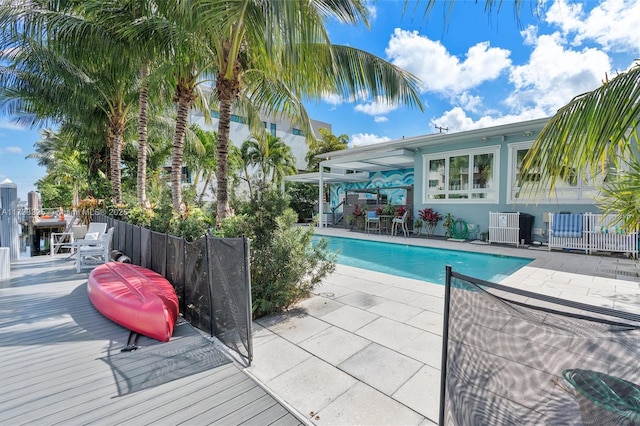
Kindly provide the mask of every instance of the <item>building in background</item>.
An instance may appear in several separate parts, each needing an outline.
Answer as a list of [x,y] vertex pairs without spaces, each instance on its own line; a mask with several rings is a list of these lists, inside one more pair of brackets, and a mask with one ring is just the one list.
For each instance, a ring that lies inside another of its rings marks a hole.
[[[272,135],[278,137],[291,148],[296,160],[296,168],[301,171],[306,169],[307,163],[305,158],[308,150],[306,135],[289,120],[285,117],[279,117],[266,115],[262,117],[265,130]],[[250,130],[246,122],[245,118],[239,115],[232,114],[231,119],[230,136],[230,143],[240,148],[245,140],[252,138]],[[202,113],[198,111],[194,111],[191,115],[190,122],[196,124],[206,131],[217,131],[219,122],[218,117],[218,113],[212,111],[212,124],[206,124]],[[331,124],[315,120],[311,120],[312,125],[316,137],[320,138],[319,128],[332,130]],[[214,201],[215,188],[215,179],[206,190],[203,201]],[[183,167],[183,183],[192,183],[195,177],[187,167]],[[198,194],[202,191],[204,183],[203,179],[199,179],[197,187]]]

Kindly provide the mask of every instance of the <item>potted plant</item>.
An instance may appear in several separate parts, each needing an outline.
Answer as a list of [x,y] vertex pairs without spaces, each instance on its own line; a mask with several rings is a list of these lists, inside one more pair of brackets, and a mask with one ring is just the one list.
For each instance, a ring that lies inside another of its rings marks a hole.
[[436,227],[440,220],[442,220],[442,216],[431,208],[425,208],[419,211],[420,219],[425,223],[427,235],[432,236]]
[[390,203],[388,203],[382,210],[382,214],[388,216],[394,216],[396,213],[396,207],[394,206]]
[[406,211],[406,208],[403,206],[398,206],[395,212],[396,217],[402,217]]
[[415,220],[414,225],[414,232],[416,235],[420,235],[423,222],[422,220],[418,218],[418,219]]
[[362,230],[364,229],[364,221],[365,211],[361,208],[359,204],[355,204],[353,214],[354,220],[355,226],[356,224],[357,229]]

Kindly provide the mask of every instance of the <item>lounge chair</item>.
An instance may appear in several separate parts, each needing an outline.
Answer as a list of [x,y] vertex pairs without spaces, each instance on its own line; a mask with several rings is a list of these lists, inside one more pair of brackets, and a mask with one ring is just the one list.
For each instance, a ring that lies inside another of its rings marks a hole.
[[98,265],[106,263],[110,260],[110,253],[112,238],[114,229],[112,226],[107,232],[101,235],[99,239],[82,239],[75,242],[76,252],[76,269],[78,273],[87,268],[92,268]]
[[72,225],[68,231],[63,233],[51,233],[51,256],[53,256],[61,249],[68,249],[70,253],[66,260],[70,259],[74,256],[76,248],[76,242],[84,239],[89,240],[99,240],[106,231],[106,223],[91,222],[88,227]]

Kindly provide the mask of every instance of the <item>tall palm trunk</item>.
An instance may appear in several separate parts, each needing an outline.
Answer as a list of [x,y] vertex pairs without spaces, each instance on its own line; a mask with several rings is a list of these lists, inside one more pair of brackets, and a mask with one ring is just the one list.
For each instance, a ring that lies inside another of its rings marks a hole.
[[[231,79],[226,78],[225,73],[221,72],[217,75],[216,82],[216,89],[218,97],[220,114],[218,127],[217,160],[217,192],[216,196],[217,204],[217,211],[216,224],[219,225],[226,218],[229,213],[228,198],[228,163],[229,139],[232,104],[240,92],[240,83],[239,76],[242,71],[241,64],[234,59]],[[224,47],[224,57],[228,59],[231,45],[228,41]],[[226,70],[228,63],[223,63],[221,69]]]
[[170,178],[171,182],[172,198],[173,209],[181,214],[185,214],[185,207],[182,197],[182,188],[181,184],[183,160],[184,156],[184,139],[188,118],[189,109],[195,98],[194,86],[191,81],[187,82],[183,80],[179,80],[176,90],[176,96],[174,100],[178,102],[176,125],[173,144],[172,157],[172,165]]
[[147,64],[141,68],[141,76],[142,84],[139,96],[138,144],[137,180],[137,196],[139,205],[145,208],[150,208],[146,193],[146,168],[148,140],[147,130],[148,126],[148,86],[146,79],[149,74],[149,65]]
[[109,117],[110,149],[110,177],[112,188],[112,200],[114,204],[118,204],[122,202],[121,171],[120,167],[124,129],[124,119],[118,114],[114,114]]
[[[227,217],[228,213],[228,151],[230,127],[231,108],[232,102],[230,99],[225,99],[219,98],[220,102],[220,112],[218,133],[217,156],[217,169],[216,173],[217,183],[217,192],[216,196],[217,208],[217,213],[216,222],[218,225]],[[218,88],[218,92],[222,91]]]

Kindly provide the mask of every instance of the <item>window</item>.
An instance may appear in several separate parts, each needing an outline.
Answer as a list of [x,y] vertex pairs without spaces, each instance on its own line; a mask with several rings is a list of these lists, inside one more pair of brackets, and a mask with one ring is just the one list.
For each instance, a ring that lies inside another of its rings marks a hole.
[[614,173],[616,169],[606,166],[604,176],[601,171],[587,178],[577,171],[569,172],[566,178],[556,180],[553,191],[549,190],[550,184],[539,190],[534,194],[530,194],[526,182],[538,182],[542,179],[541,171],[535,171],[523,176],[520,170],[522,162],[533,142],[524,142],[509,144],[509,173],[508,184],[510,189],[508,202],[515,203],[526,203],[532,201],[545,204],[551,203],[556,204],[568,203],[575,204],[593,204],[593,199],[598,193],[594,185],[595,182],[601,182]]
[[229,121],[244,124],[246,121],[244,117],[238,115],[232,114]]
[[188,167],[184,166],[182,166],[181,171],[181,183],[184,184],[190,184],[192,183],[191,178],[191,173]]
[[301,130],[293,127],[292,132],[293,135],[304,136],[304,132]]
[[433,202],[435,200],[459,200],[471,203],[489,202],[498,203],[498,180],[499,146],[491,146],[472,150],[464,150],[433,154],[426,154],[423,158],[424,172],[424,186],[423,203]]
[[270,123],[270,131],[271,135],[275,137],[276,135],[276,124],[274,123]]
[[267,127],[267,122],[265,121],[263,121],[263,125],[266,130]]

